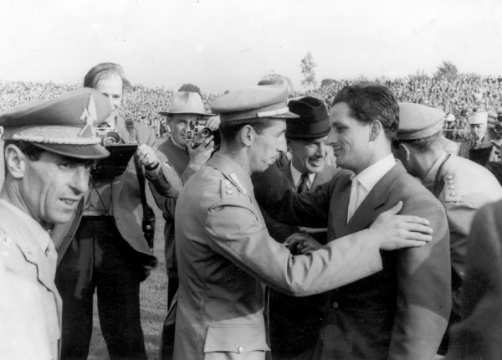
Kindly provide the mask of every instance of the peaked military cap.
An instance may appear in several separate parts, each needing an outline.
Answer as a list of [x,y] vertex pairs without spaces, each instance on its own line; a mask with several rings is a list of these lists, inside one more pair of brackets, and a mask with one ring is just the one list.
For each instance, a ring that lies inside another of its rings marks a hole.
[[13,111],[0,116],[0,126],[3,130],[3,139],[29,142],[40,148],[60,155],[83,159],[97,159],[106,157],[110,154],[101,144],[101,139],[96,136],[93,124],[102,122],[111,115],[113,109],[108,99],[96,90],[88,88],[84,88],[59,97],[55,100],[29,104]]
[[399,140],[413,140],[426,138],[441,131],[442,129],[445,116],[444,112],[439,109],[420,104],[410,103],[402,102],[404,103],[399,103],[399,127],[397,136]]
[[262,86],[255,86],[249,88],[232,91],[215,99],[211,105],[211,110],[220,115],[222,126],[234,125],[248,122],[251,123],[255,120],[267,118],[278,119],[288,119],[299,118],[296,114],[291,113],[287,105],[288,90],[284,87]]
[[307,96],[296,100],[291,100],[288,104],[289,110],[299,116],[299,119],[295,119],[294,121],[288,121],[287,124],[286,137],[293,139],[315,139],[327,136],[330,131],[330,125],[328,113],[325,104],[319,99],[311,96]]

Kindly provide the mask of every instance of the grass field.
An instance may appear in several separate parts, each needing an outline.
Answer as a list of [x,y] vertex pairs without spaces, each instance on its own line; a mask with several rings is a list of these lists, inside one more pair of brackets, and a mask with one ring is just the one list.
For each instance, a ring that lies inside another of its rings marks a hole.
[[[159,263],[156,269],[154,269],[149,277],[142,283],[141,290],[141,306],[142,326],[145,338],[145,345],[147,350],[148,358],[152,360],[158,359],[161,330],[166,313],[167,293],[167,284],[166,279],[164,255],[163,251],[164,247],[164,241],[162,231],[164,225],[164,221],[161,216],[157,213],[156,233],[154,251]],[[105,343],[101,333],[97,311],[95,297],[94,308],[94,321],[89,360],[105,360],[109,358]]]

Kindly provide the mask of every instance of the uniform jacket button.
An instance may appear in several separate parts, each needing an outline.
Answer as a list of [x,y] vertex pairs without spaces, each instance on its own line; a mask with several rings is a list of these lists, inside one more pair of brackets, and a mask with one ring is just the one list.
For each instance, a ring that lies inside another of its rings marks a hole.
[[240,346],[237,348],[237,352],[240,353],[242,353],[244,349],[242,348],[244,347]]
[[337,303],[336,301],[332,303],[332,308],[334,309],[338,309],[339,307],[338,301]]

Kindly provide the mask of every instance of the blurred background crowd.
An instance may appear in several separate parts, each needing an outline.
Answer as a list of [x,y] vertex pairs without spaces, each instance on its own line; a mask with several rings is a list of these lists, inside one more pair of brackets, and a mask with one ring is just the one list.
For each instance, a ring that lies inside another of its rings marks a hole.
[[[395,95],[399,101],[404,101],[427,105],[442,109],[447,115],[445,123],[445,135],[450,139],[461,142],[467,140],[469,135],[469,128],[467,119],[476,111],[487,111],[489,116],[489,127],[497,131],[499,126],[497,118],[502,119],[502,77],[484,77],[473,74],[460,74],[452,78],[439,78],[419,74],[401,78],[388,79],[383,78],[372,81],[389,87]],[[134,85],[125,92],[124,106],[121,111],[124,118],[133,119],[153,128],[157,136],[162,136],[167,129],[165,125],[165,118],[158,113],[170,107],[173,91],[165,88],[151,88],[139,85]],[[4,112],[12,109],[19,105],[35,100],[52,99],[70,90],[78,88],[79,84],[36,83],[32,82],[0,82],[0,112]],[[324,79],[318,87],[307,92],[322,98],[329,104],[339,90],[344,86],[357,82],[365,81],[367,79],[340,80]],[[205,101],[218,94],[202,94]],[[303,96],[305,92],[294,91],[292,95],[296,97]]]

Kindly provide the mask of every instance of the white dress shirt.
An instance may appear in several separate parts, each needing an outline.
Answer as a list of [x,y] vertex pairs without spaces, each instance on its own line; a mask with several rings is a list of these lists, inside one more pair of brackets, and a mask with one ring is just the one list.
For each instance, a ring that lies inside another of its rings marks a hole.
[[[293,165],[291,161],[290,165],[291,173],[295,189],[297,189],[300,184],[302,173],[297,170]],[[307,187],[310,191],[310,189],[314,181],[316,174],[314,173],[309,173],[308,176],[307,183]]]
[[375,185],[382,179],[385,174],[393,168],[396,163],[394,156],[391,154],[374,163],[352,178],[351,190],[347,212],[347,224],[353,215]]

